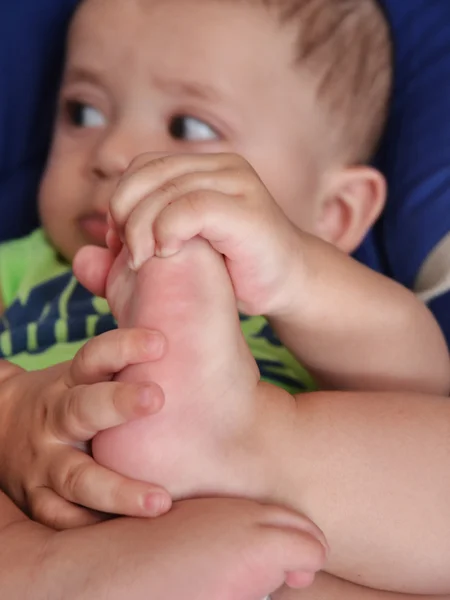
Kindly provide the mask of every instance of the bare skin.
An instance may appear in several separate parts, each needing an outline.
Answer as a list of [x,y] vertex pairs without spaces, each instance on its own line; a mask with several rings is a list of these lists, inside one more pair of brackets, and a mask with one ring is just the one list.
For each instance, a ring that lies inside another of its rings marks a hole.
[[[228,462],[220,460],[217,450],[224,447],[216,443],[221,434],[221,420],[211,408],[212,404],[227,418],[237,423],[247,422],[250,417],[248,398],[258,395],[259,376],[257,367],[241,333],[233,289],[222,257],[204,240],[197,238],[190,241],[179,254],[169,259],[150,258],[136,273],[127,267],[128,252],[124,249],[113,266],[107,282],[107,297],[120,326],[147,327],[157,323],[168,340],[167,352],[158,362],[128,366],[116,378],[122,382],[157,382],[165,390],[165,405],[163,410],[151,419],[144,418],[98,434],[91,445],[96,462],[142,481],[158,481],[167,488],[175,499],[190,496],[213,495],[223,489],[223,481],[235,481],[237,488],[227,490],[232,494],[242,494],[250,472],[246,469],[237,481],[227,469]],[[209,466],[212,455],[216,465],[224,464],[224,469],[217,468],[214,477],[205,465],[205,455]],[[295,580],[297,585],[309,585],[314,579],[310,572]],[[245,443],[236,430],[236,437],[230,445],[229,452]]]
[[[236,479],[217,454],[222,427],[220,415],[229,422],[239,423],[245,432],[251,414],[248,399],[258,393],[259,373],[241,332],[233,289],[222,257],[205,241],[198,238],[188,243],[180,254],[168,259],[152,258],[136,273],[126,266],[127,255],[125,249],[114,265],[108,280],[107,295],[120,327],[158,327],[168,340],[166,353],[158,362],[129,366],[116,378],[123,382],[157,382],[165,392],[165,407],[158,415],[137,420],[125,426],[101,432],[93,441],[93,455],[99,463],[143,481],[157,481],[169,490],[174,498],[212,494],[224,489],[223,482]],[[228,493],[242,494],[249,474],[247,469],[235,490],[229,489]],[[205,467],[213,457],[215,465],[224,464],[224,469],[217,468],[214,477]],[[229,453],[243,444],[237,429],[234,443],[230,443]],[[206,478],[202,484],[202,472]]]
[[2,596],[19,600],[91,600],[98,597],[107,600],[147,600],[150,594],[156,600],[183,598],[187,600],[256,600],[279,587],[283,581],[294,586],[304,585],[312,580],[314,572],[321,567],[325,558],[324,548],[319,539],[320,533],[311,523],[294,513],[275,507],[259,505],[248,501],[224,499],[179,502],[167,516],[157,519],[118,519],[84,528],[57,532],[28,520],[10,500],[0,492],[0,586]]
[[[69,261],[84,243],[103,245],[108,204],[122,174],[134,157],[143,152],[155,151],[169,154],[183,152],[236,152],[243,155],[253,164],[289,219],[298,226],[331,242],[345,251],[350,251],[381,209],[383,193],[379,178],[365,169],[349,170],[321,155],[329,128],[317,106],[315,94],[303,94],[311,88],[300,74],[291,68],[294,30],[282,29],[259,8],[259,3],[223,3],[175,1],[171,2],[112,2],[100,2],[86,2],[71,37],[60,111],[52,154],[41,193],[40,208],[42,220],[52,241]],[[394,570],[392,557],[406,556],[414,563],[412,571],[426,571],[426,559],[435,564],[437,551],[430,547],[434,537],[425,530],[438,531],[446,541],[447,503],[433,504],[434,513],[424,522],[425,509],[432,505],[426,493],[421,494],[415,510],[398,524],[392,517],[397,511],[381,504],[382,525],[395,522],[395,535],[390,556],[385,557],[385,540],[391,530],[367,518],[381,508],[374,491],[385,490],[389,481],[396,481],[405,462],[426,466],[430,490],[445,478],[439,474],[439,465],[448,465],[444,442],[436,449],[428,439],[427,431],[403,428],[404,418],[399,418],[392,409],[395,397],[386,402],[386,422],[396,421],[395,433],[390,441],[385,439],[386,427],[377,426],[369,409],[357,408],[365,400],[356,395],[333,397],[327,405],[324,396],[298,403],[297,412],[292,397],[274,401],[275,410],[263,422],[265,426],[252,427],[258,393],[248,393],[245,410],[236,393],[221,394],[231,402],[223,411],[205,394],[208,389],[217,395],[216,384],[200,370],[200,375],[208,383],[201,387],[203,379],[198,379],[195,388],[187,372],[185,381],[173,382],[172,391],[185,393],[190,390],[204,390],[203,405],[219,412],[193,411],[198,426],[196,445],[183,443],[172,457],[167,456],[166,440],[161,440],[161,453],[176,473],[177,464],[180,474],[169,487],[177,486],[180,495],[189,493],[189,488],[205,493],[215,488],[221,479],[232,494],[243,489],[243,480],[247,484],[242,494],[261,498],[261,489],[248,477],[254,473],[252,461],[255,455],[269,448],[265,480],[273,485],[265,494],[279,503],[299,506],[300,501],[311,516],[325,529],[332,540],[334,571],[337,575],[355,578],[355,558],[363,557],[369,566],[366,580],[378,582],[386,564]],[[386,349],[401,355],[416,379],[419,366],[433,385],[432,390],[427,386],[424,391],[435,391],[436,378],[429,373],[441,363],[435,357],[441,354],[441,341],[434,336],[436,353],[424,352],[424,336],[414,331],[413,340],[421,340],[417,345],[419,360],[406,358],[413,345],[405,334],[398,334],[396,329],[387,326],[383,332],[381,358],[388,359]],[[226,88],[233,93],[232,101],[200,103],[184,92],[193,86],[181,85],[182,93],[173,93],[173,83],[185,83],[194,81],[200,89],[213,89],[219,97],[226,96],[215,83],[230,83]],[[323,360],[325,348],[329,357],[341,359],[341,347],[353,348],[338,338],[337,352],[330,346],[328,325],[324,346],[317,349],[315,336],[307,345]],[[302,324],[294,323],[301,335],[296,334],[291,324],[278,321],[276,325],[283,342],[291,346],[291,336],[305,341]],[[409,497],[397,485],[393,505],[400,508],[397,512],[402,517],[409,504]],[[391,444],[406,429],[405,443],[395,460],[386,465],[384,458],[392,455]],[[319,290],[317,294],[300,282],[300,288],[309,290],[315,308],[319,309],[318,300],[332,300],[333,308],[337,306],[334,297]],[[185,475],[183,461],[175,461],[179,457],[198,460],[190,474],[197,477],[196,483]],[[138,440],[130,427],[128,436],[122,438],[125,448],[137,447]],[[404,569],[398,576],[391,572],[391,579],[384,585],[399,585],[397,580],[411,582]],[[373,465],[382,464],[387,476],[372,481]],[[378,562],[361,549],[361,540],[367,542],[368,550],[380,548]],[[337,332],[349,333],[347,326],[343,327],[342,312],[335,310]],[[211,452],[212,434],[202,423],[208,423],[217,437],[219,452]],[[433,429],[433,439],[447,439],[439,422]],[[248,384],[250,369],[243,376],[230,361],[231,372]],[[369,484],[360,490],[362,478],[358,476],[367,464]],[[342,295],[352,324],[355,320],[353,308],[347,302],[349,294]],[[417,481],[416,469],[406,470],[405,482]],[[444,375],[442,388],[448,393],[447,363],[439,371]],[[322,310],[317,310],[319,325],[325,324],[322,314],[329,314],[326,301]],[[352,459],[368,448],[367,458],[355,465]],[[332,371],[339,374],[338,387],[349,388],[342,380],[342,370],[335,366]],[[189,135],[172,135],[181,121]],[[142,443],[148,445],[149,455],[156,451],[156,442],[150,443],[143,435]],[[367,330],[362,342],[369,340],[369,352],[373,354],[373,338]],[[263,248],[270,257],[266,242],[287,236],[271,236],[263,239]],[[435,425],[430,416],[426,420],[416,413],[417,423]],[[365,358],[358,347],[352,356],[366,365]],[[189,352],[197,354],[200,341],[197,337]],[[255,223],[253,215],[261,215],[258,203],[248,222]],[[178,425],[180,435],[189,430],[186,422]],[[145,370],[144,378],[158,371],[156,366]],[[130,459],[126,465],[137,470],[138,456],[133,463]],[[137,544],[130,533],[128,540],[131,548],[136,548]],[[409,551],[411,547],[421,549],[412,559]],[[239,460],[246,443],[246,457],[252,460]],[[418,544],[411,540],[410,528],[414,529]],[[233,126],[234,118],[229,120],[231,112],[242,125]],[[259,446],[251,447],[255,430]],[[244,227],[242,240],[252,240]],[[363,442],[355,447],[352,441],[361,437]],[[380,311],[374,310],[376,329]],[[401,353],[397,343],[403,341],[405,350]],[[225,331],[231,336],[234,324],[226,318],[232,329]],[[141,299],[134,299],[139,314]],[[287,262],[281,260],[274,270],[279,273],[279,266]],[[174,367],[167,365],[165,378]],[[200,325],[204,328],[206,320],[202,314]],[[421,454],[416,457],[413,452],[418,446]],[[417,434],[410,446],[411,432]],[[198,128],[200,122],[202,135],[197,138]],[[224,390],[218,377],[217,389]],[[84,546],[90,547],[89,539],[85,537]],[[349,189],[363,192],[349,195]],[[446,414],[446,407],[440,407],[440,414]],[[374,442],[377,435],[383,448]],[[336,222],[349,226],[336,228]],[[321,271],[315,262],[313,272]],[[416,574],[416,585],[423,577]],[[176,117],[176,121],[166,119],[168,115]],[[223,206],[232,207],[227,198]],[[239,389],[235,379],[229,383]],[[247,27],[250,19],[256,27]],[[273,84],[267,86],[268,74]],[[236,247],[242,250],[240,238]],[[310,359],[304,363],[313,365],[314,361]],[[410,319],[418,326],[419,319]],[[376,396],[368,401],[380,401]],[[401,408],[406,402],[396,402]],[[349,446],[348,452],[338,453]],[[386,339],[389,332],[392,344]],[[99,456],[101,444],[97,440]],[[122,536],[118,536],[121,550]],[[358,510],[352,510],[352,501]]]
[[[445,593],[449,587],[444,568],[447,552],[433,533],[439,529],[433,524],[431,533],[422,526],[417,506],[434,506],[442,537],[447,503],[440,507],[435,491],[445,484],[430,465],[447,462],[447,422],[436,415],[443,414],[447,400],[404,394],[366,395],[367,402],[362,402],[360,394],[340,392],[306,395],[295,398],[275,387],[259,382],[253,362],[242,340],[231,283],[222,259],[204,240],[195,239],[188,242],[179,253],[166,259],[152,258],[135,274],[127,265],[127,255],[124,249],[113,266],[106,290],[121,326],[158,327],[167,339],[168,353],[159,361],[125,369],[124,376],[138,382],[155,381],[166,393],[166,405],[159,415],[98,434],[93,443],[94,456],[101,464],[128,476],[165,486],[175,499],[203,495],[229,495],[256,498],[285,505],[305,513],[320,525],[330,540],[331,552],[326,568],[332,574],[364,586],[402,592]],[[412,479],[421,471],[424,484],[414,503],[409,502]],[[397,441],[394,451],[387,456],[378,431]],[[350,506],[341,498],[352,498],[353,531],[342,527]],[[380,494],[379,474],[389,483],[390,494]],[[364,439],[358,442],[368,418],[373,424],[373,434],[364,433]],[[338,586],[339,580],[326,579],[324,585]],[[419,541],[411,549],[411,535]],[[395,523],[396,539],[391,535]],[[412,532],[410,523],[417,523]]]

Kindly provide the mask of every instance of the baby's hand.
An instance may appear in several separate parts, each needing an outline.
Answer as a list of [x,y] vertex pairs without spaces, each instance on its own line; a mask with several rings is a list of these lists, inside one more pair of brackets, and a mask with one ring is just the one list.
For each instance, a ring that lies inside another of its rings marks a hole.
[[164,351],[164,340],[160,334],[142,330],[120,330],[109,332],[90,340],[77,354],[73,360],[41,371],[27,372],[5,362],[0,370],[0,486],[18,505],[36,520],[55,529],[64,529],[90,524],[102,518],[95,511],[133,516],[155,516],[170,509],[170,497],[164,490],[148,484],[127,479],[100,466],[87,454],[88,443],[98,432],[159,411],[164,403],[163,393],[159,386],[150,384],[137,385],[112,382],[114,375],[129,365],[160,359]]
[[[191,500],[175,503],[171,511],[160,518],[143,523],[138,521],[128,522],[120,519],[108,525],[112,541],[119,538],[121,553],[136,554],[136,548],[141,548],[140,557],[134,560],[132,585],[136,586],[145,574],[152,598],[195,600],[260,600],[285,584],[295,588],[305,588],[313,582],[316,573],[324,567],[327,551],[323,534],[307,518],[285,509],[244,500],[227,498]],[[114,576],[119,578],[123,569]]]
[[222,154],[177,155],[156,158],[151,153],[139,157],[134,161],[120,183],[111,203],[110,210],[114,226],[109,235],[110,246],[117,252],[119,237],[127,246],[132,258],[132,266],[136,269],[155,254],[163,258],[177,253],[185,242],[198,235],[207,239],[216,250],[224,255],[241,310],[247,314],[275,316],[291,305],[295,298],[295,290],[292,282],[300,277],[297,267],[301,250],[301,234],[280,209],[251,166],[238,155]]

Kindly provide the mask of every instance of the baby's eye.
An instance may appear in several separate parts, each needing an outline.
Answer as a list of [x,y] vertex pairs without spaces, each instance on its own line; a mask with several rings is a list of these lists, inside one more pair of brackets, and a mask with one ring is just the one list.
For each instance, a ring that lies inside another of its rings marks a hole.
[[99,128],[104,127],[107,123],[106,118],[102,112],[94,107],[84,103],[76,101],[67,102],[67,108],[66,108],[69,119],[72,125],[81,128]]
[[190,116],[183,115],[179,115],[172,118],[170,125],[170,134],[175,139],[197,142],[216,140],[219,139],[219,134],[208,124],[200,120]]

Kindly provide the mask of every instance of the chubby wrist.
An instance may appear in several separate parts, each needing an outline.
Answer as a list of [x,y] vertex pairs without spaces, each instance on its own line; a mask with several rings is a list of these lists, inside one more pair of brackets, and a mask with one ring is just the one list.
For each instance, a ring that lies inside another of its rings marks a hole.
[[281,270],[282,278],[279,282],[278,289],[275,293],[270,304],[264,315],[271,323],[289,324],[293,321],[297,321],[304,310],[306,303],[311,301],[311,288],[315,274],[310,260],[311,246],[314,242],[312,236],[296,229],[289,245],[289,256],[283,269]]

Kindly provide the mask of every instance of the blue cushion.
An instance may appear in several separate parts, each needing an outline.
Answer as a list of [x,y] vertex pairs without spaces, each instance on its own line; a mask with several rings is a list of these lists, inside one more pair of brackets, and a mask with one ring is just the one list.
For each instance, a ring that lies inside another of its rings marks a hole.
[[[412,289],[426,259],[442,239],[450,234],[450,2],[446,0],[381,0],[388,15],[394,33],[395,51],[395,83],[391,113],[386,133],[375,163],[386,176],[389,187],[388,203],[382,217],[356,254],[358,259]],[[440,323],[450,347],[450,293],[444,293],[428,303]],[[450,256],[445,268],[450,272]]]
[[64,42],[67,23],[78,0],[16,0],[12,2],[0,2],[0,240],[16,237],[27,232],[36,225],[36,189],[46,159],[54,112],[56,90],[63,58]]
[[450,230],[450,98],[450,3],[446,0],[382,0],[392,23],[395,42],[395,85],[391,113],[385,137],[376,161],[377,165],[386,176],[389,184],[389,198],[383,216],[358,254],[363,261],[412,288],[417,274],[425,258],[434,247]]
[[[413,289],[418,274],[426,258],[441,239],[450,233],[450,120],[448,116],[450,104],[450,0],[380,0],[384,6],[392,26],[395,43],[395,88],[388,128],[375,163],[386,175],[390,190],[386,211],[356,254],[358,259]],[[23,235],[37,224],[35,200],[37,185],[44,166],[50,137],[57,85],[63,58],[64,40],[68,21],[78,0],[15,0],[13,9],[8,1],[0,4],[0,240]],[[450,298],[448,293],[430,303],[450,342]]]

